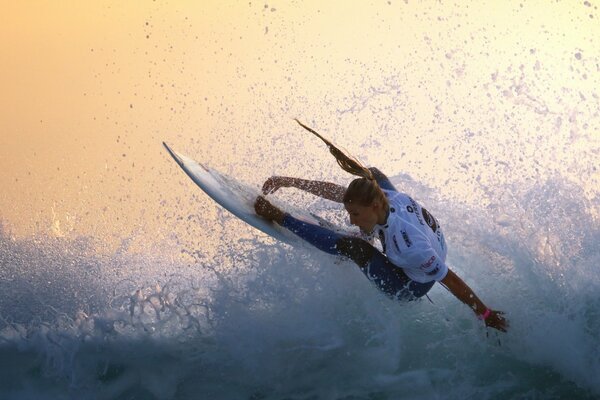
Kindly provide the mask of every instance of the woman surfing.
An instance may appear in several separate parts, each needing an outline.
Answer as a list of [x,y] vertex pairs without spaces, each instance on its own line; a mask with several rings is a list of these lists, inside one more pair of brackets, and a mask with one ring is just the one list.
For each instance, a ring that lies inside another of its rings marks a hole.
[[363,273],[385,293],[399,300],[413,300],[424,296],[436,282],[440,283],[462,302],[469,306],[487,326],[506,333],[508,324],[501,311],[494,310],[486,306],[466,283],[449,268],[445,262],[447,253],[445,238],[439,223],[428,211],[406,194],[397,191],[388,178],[379,169],[363,167],[357,160],[346,155],[330,142],[315,131],[296,120],[303,127],[323,140],[342,169],[358,177],[351,182],[347,188],[333,183],[278,176],[271,177],[264,184],[262,190],[265,195],[275,192],[283,187],[294,187],[335,202],[342,203],[349,215],[351,224],[358,226],[363,233],[378,236],[381,242],[383,253],[366,240],[356,237],[342,235],[326,228],[299,220],[275,207],[262,196],[258,197],[255,204],[255,212],[264,218],[275,222],[299,236],[319,249],[330,254],[348,257],[358,265]]

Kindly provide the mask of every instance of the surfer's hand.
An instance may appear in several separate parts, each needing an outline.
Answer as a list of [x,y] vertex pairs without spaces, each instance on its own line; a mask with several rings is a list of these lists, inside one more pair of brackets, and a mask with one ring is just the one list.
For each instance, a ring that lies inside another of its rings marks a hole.
[[490,314],[485,320],[486,326],[496,329],[503,332],[507,332],[509,326],[508,322],[504,316],[504,312],[491,310]]
[[283,211],[274,206],[262,196],[258,196],[254,205],[255,210],[258,215],[264,218],[281,224],[285,215]]
[[262,190],[263,194],[267,195],[275,192],[280,188],[289,186],[289,179],[284,177],[278,176],[274,176],[267,179],[263,185]]

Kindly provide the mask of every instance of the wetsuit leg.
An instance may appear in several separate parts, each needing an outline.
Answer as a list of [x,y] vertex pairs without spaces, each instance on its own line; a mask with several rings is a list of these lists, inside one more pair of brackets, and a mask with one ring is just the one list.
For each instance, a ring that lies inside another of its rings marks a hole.
[[394,186],[389,179],[385,174],[375,167],[372,167],[368,169],[372,172],[375,179],[379,185],[382,189],[394,191],[398,191]]
[[359,238],[344,237],[339,240],[337,245],[340,253],[350,258],[358,264],[362,272],[366,275],[368,279],[375,283],[380,290],[394,298],[405,300],[413,300],[426,294],[431,288],[436,281],[429,282],[424,284],[411,280],[402,269],[393,264],[385,255],[380,252],[369,243]]
[[333,255],[341,255],[336,246],[337,241],[344,236],[320,226],[308,223],[295,218],[286,213],[282,222],[282,226],[293,232],[312,245],[323,251]]
[[298,220],[286,213],[282,225],[319,249],[333,255],[341,255],[349,258],[357,264],[368,279],[374,282],[381,291],[395,298],[409,300],[425,295],[429,289],[433,286],[434,282],[423,284],[412,281],[403,271],[388,260],[385,256],[369,243],[359,238],[344,236],[323,227]]

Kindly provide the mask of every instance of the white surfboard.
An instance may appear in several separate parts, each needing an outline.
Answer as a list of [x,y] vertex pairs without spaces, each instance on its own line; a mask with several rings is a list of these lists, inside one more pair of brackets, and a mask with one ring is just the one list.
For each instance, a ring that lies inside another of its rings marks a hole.
[[[248,224],[273,237],[286,243],[294,245],[304,242],[292,232],[260,217],[255,213],[254,204],[257,197],[260,193],[259,189],[242,183],[214,169],[199,163],[190,158],[171,149],[167,144],[163,142],[164,147],[183,170],[205,193],[221,206]],[[307,222],[320,225],[344,234],[352,234],[349,230],[329,223],[318,217],[303,210],[296,209],[286,204],[283,209],[297,218]],[[281,207],[279,203],[275,205]]]

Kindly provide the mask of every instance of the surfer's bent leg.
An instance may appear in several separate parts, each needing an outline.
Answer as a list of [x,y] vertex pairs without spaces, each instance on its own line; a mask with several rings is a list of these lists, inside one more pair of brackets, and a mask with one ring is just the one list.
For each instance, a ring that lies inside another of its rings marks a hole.
[[431,282],[423,284],[411,280],[402,269],[396,266],[384,255],[368,242],[359,238],[344,236],[323,227],[305,222],[286,214],[281,225],[319,249],[333,255],[341,255],[349,258],[357,264],[365,275],[378,286],[380,290],[395,298],[409,300],[420,297],[426,294],[435,282]]
[[412,300],[424,296],[431,288],[435,282],[421,283],[411,280],[401,268],[393,264],[385,255],[380,252],[369,243],[359,238],[345,237],[338,241],[338,247],[343,254],[349,257],[361,267],[361,271],[366,275],[368,279],[375,283],[380,290],[394,298],[404,300]]
[[282,226],[293,232],[309,243],[321,250],[333,255],[341,255],[350,258],[362,268],[368,264],[374,253],[380,253],[371,244],[359,238],[354,238],[342,235],[321,226],[305,222],[295,218],[288,214],[286,214],[283,219]]
[[337,241],[344,236],[335,232],[317,225],[311,224],[300,220],[293,217],[289,214],[285,214],[281,225],[296,234],[309,243],[321,250],[333,255],[340,255],[340,253],[336,246]]

